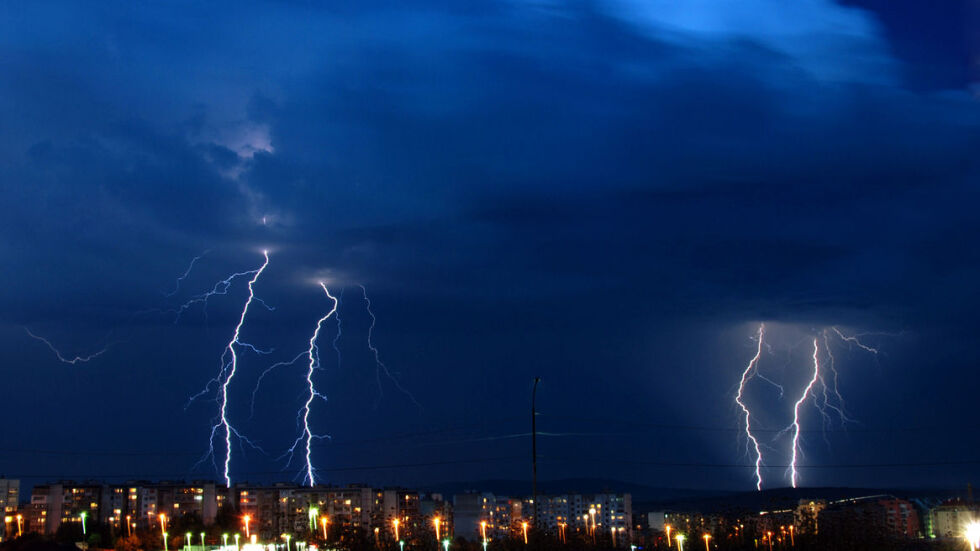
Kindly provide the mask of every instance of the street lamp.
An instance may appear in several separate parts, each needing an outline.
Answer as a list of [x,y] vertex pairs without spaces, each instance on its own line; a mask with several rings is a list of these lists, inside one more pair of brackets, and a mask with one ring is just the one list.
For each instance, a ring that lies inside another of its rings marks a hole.
[[17,514],[15,518],[16,518],[18,530],[18,537],[22,537],[23,533],[23,515],[21,514]]
[[291,535],[289,534],[284,534],[284,536],[283,536],[286,541],[286,551],[290,551],[290,545]]
[[767,531],[767,535],[768,543],[770,551],[772,551],[772,545],[773,547],[772,540],[772,535],[773,535],[772,531]]
[[374,535],[376,546],[380,551],[380,527],[375,526],[374,531]]
[[166,525],[167,517],[166,515],[161,513],[159,516],[160,523],[161,529],[162,532],[166,531]]
[[523,537],[525,545],[529,544],[528,543],[528,535],[527,531],[528,527],[528,522],[524,521],[523,523],[522,521],[522,527]]
[[449,551],[450,540],[447,538],[442,541],[444,551]]
[[130,538],[132,536],[132,532],[131,515],[126,515],[127,529],[127,534]]
[[186,535],[187,542],[187,546],[188,548],[191,547],[191,540],[192,534],[191,532],[187,532]]
[[974,521],[966,525],[965,536],[971,548],[971,551],[977,551],[980,547],[980,522]]
[[323,516],[320,520],[322,526],[323,532],[323,537],[325,541],[328,537],[327,525],[329,524],[329,517],[327,516]]
[[405,542],[403,540],[399,540],[399,545],[400,551],[404,551],[404,546]]
[[311,532],[315,531],[317,522],[316,521],[319,511],[318,507],[311,506],[309,509],[308,514],[310,526],[310,530]]
[[83,510],[80,514],[80,519],[82,524],[83,534],[83,535],[87,535],[86,524],[87,512]]
[[240,534],[236,533],[234,536],[235,542],[236,551],[238,551],[239,548]]
[[394,534],[396,540],[400,541],[399,530],[399,526],[400,522],[398,518],[394,518],[392,522],[393,526]]
[[203,551],[205,547],[205,534],[206,533],[202,532],[200,534],[202,550]]
[[223,549],[223,551],[227,551],[228,541],[228,534],[226,533],[222,535]]
[[164,547],[164,551],[168,551],[168,532],[163,531],[165,532],[162,532]]
[[486,527],[487,523],[484,519],[480,521],[481,535],[483,542],[486,542]]
[[679,551],[683,551],[683,545],[685,538],[686,537],[682,534],[676,534],[675,538],[677,542]]
[[669,524],[665,525],[667,544],[669,549],[671,546],[671,532],[672,528]]
[[710,551],[709,542],[710,538],[711,540],[711,535],[706,533],[703,536],[706,551]]
[[795,547],[794,527],[795,526],[791,524],[788,528],[789,528],[789,532],[792,546]]
[[433,521],[435,529],[436,540],[438,541],[440,538],[440,527],[441,521],[440,517],[437,516],[433,518]]
[[249,526],[251,518],[250,515],[244,515],[243,517],[244,527],[245,529],[246,539],[249,539],[251,535],[250,532]]

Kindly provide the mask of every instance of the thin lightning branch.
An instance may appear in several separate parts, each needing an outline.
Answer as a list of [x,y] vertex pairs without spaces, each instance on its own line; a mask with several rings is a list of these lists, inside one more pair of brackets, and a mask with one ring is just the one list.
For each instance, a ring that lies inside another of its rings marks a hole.
[[335,313],[336,329],[336,334],[332,342],[332,346],[337,356],[337,366],[339,369],[341,362],[341,352],[338,344],[342,334],[342,329],[340,313],[340,306],[342,303],[345,288],[342,287],[338,301],[338,307]]
[[832,329],[842,340],[858,347],[877,356],[879,354],[879,350],[873,347],[864,344],[855,336],[847,336],[842,333],[837,327],[832,327]]
[[304,350],[290,360],[278,362],[270,366],[263,371],[258,378],[254,390],[253,388],[250,410],[250,419],[254,417],[255,401],[262,382],[265,377],[274,370],[280,367],[284,367],[293,365],[307,354]]
[[203,253],[193,258],[184,273],[176,279],[176,283],[173,291],[164,293],[164,296],[169,298],[177,294],[180,289],[181,282],[187,278],[191,272],[196,262],[202,258],[211,251],[206,249]]
[[[207,307],[209,299],[213,296],[227,294],[232,284],[237,278],[244,277],[252,277],[253,279],[265,268],[264,264],[261,269],[235,273],[222,280],[219,281],[213,285],[212,289],[194,296],[178,307],[169,311],[175,315],[174,320],[174,324],[178,323],[183,313],[196,304],[202,304],[206,318],[207,314]],[[270,311],[275,309],[258,298],[254,298],[254,300]],[[267,252],[264,252],[267,258]]]
[[97,352],[84,356],[75,356],[71,358],[68,358],[61,353],[48,339],[35,334],[25,327],[25,330],[29,336],[45,344],[55,355],[60,362],[73,365],[80,363],[86,363],[106,353],[111,345],[107,345]]
[[[225,450],[226,454],[224,460],[223,475],[227,486],[231,486],[230,470],[232,446],[232,434],[238,439],[239,443],[246,443],[253,447],[257,447],[232,426],[228,419],[227,407],[228,403],[228,390],[232,380],[236,374],[238,357],[235,348],[235,344],[254,350],[258,350],[253,346],[240,341],[240,335],[249,307],[255,299],[254,294],[254,285],[269,263],[268,251],[263,251],[264,262],[259,269],[249,272],[252,276],[248,284],[249,296],[244,305],[232,338],[226,346],[221,358],[222,368],[218,378],[220,386],[218,394],[219,414],[210,434],[210,450],[208,455],[214,458],[214,441],[219,432],[224,432]],[[230,286],[231,280],[241,274],[235,274],[226,280]]]
[[781,385],[757,372],[754,375],[764,382],[768,383],[774,387],[779,391],[779,398],[782,399],[784,395],[784,387]]
[[367,295],[365,285],[359,285],[362,291],[363,297],[366,303],[366,310],[371,319],[367,337],[367,344],[374,356],[376,364],[376,378],[379,391],[379,398],[375,405],[376,407],[384,393],[381,378],[382,371],[398,390],[407,396],[415,405],[421,409],[422,407],[412,394],[406,390],[392,374],[385,364],[381,361],[379,351],[373,344],[373,333],[376,323],[376,318],[371,307],[371,302]]
[[755,473],[757,490],[761,490],[762,484],[761,470],[762,456],[759,443],[756,437],[751,433],[750,411],[743,400],[746,383],[756,374],[764,343],[765,328],[765,324],[760,324],[757,334],[757,351],[754,357],[750,361],[743,372],[735,400],[738,405],[744,413],[745,425],[744,429],[748,440],[754,448],[755,456]]
[[297,419],[302,425],[302,432],[283,456],[289,456],[291,462],[297,447],[304,443],[305,451],[306,471],[303,481],[311,487],[315,486],[315,469],[313,468],[311,456],[312,452],[311,447],[313,439],[327,438],[327,436],[313,434],[310,428],[309,419],[312,403],[317,397],[326,401],[327,397],[317,391],[313,382],[313,375],[319,364],[317,341],[323,324],[326,320],[336,313],[339,305],[339,300],[332,296],[324,283],[320,281],[320,285],[329,299],[333,300],[333,307],[322,317],[318,321],[309,342],[309,347],[306,353],[308,360],[308,369],[306,378],[308,385],[309,392],[303,407],[297,414]]
[[820,369],[818,339],[814,337],[813,342],[813,375],[800,398],[796,402],[794,406],[794,418],[791,426],[793,431],[792,444],[792,451],[790,467],[791,475],[791,483],[793,488],[797,488],[797,463],[799,451],[800,417],[800,408],[810,395],[810,391],[820,377]]

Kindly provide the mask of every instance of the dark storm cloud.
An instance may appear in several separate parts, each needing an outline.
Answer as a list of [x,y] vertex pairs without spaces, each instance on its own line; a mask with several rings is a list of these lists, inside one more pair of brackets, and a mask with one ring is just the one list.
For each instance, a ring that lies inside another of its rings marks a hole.
[[[941,330],[972,333],[979,260],[975,250],[980,108],[946,66],[931,78],[904,42],[896,42],[888,18],[823,0],[727,3],[691,2],[683,9],[618,0],[605,2],[363,3],[324,7],[295,3],[160,7],[105,4],[44,9],[11,2],[0,29],[4,76],[0,81],[0,134],[5,270],[0,315],[10,324],[40,324],[82,348],[81,333],[116,327],[138,310],[161,304],[160,294],[202,249],[214,250],[187,281],[187,289],[205,288],[222,273],[254,268],[260,245],[275,249],[261,292],[278,310],[256,314],[255,337],[287,354],[318,316],[306,279],[325,274],[340,285],[365,281],[376,294],[386,355],[428,408],[417,422],[459,417],[492,425],[498,404],[523,403],[530,371],[546,376],[554,415],[576,413],[582,404],[625,404],[618,415],[710,426],[730,425],[730,384],[740,368],[751,320],[776,319],[810,328],[832,323],[919,330],[923,341],[909,344],[880,397],[864,391],[882,380],[852,372],[869,424],[888,421],[893,397],[916,387],[923,359],[940,358],[948,368],[922,394],[936,397],[978,354],[959,345],[932,357]],[[97,367],[105,383],[76,381],[79,393],[156,392],[152,413],[166,421],[210,375],[230,305],[218,302],[209,322],[197,313],[175,328],[166,317],[150,318]],[[337,370],[329,419],[342,438],[415,424],[396,404],[350,423],[345,414],[373,393],[373,371]],[[700,433],[677,437],[684,456],[730,460],[734,438]],[[160,420],[150,431],[196,451],[211,411],[191,408],[184,431]],[[32,371],[21,385],[24,397],[46,386],[50,373]],[[38,351],[27,347],[9,360],[13,366],[35,365]],[[372,455],[331,449],[331,461],[354,463]],[[572,456],[589,444],[554,444],[553,456]],[[349,336],[364,333],[366,322],[351,312]],[[23,346],[22,330],[1,333],[11,346]],[[282,379],[269,381],[277,395],[293,393]],[[705,484],[739,485],[717,472]],[[649,482],[654,475],[636,470],[621,476]],[[251,429],[282,437],[272,422]],[[935,419],[927,403],[909,414]],[[371,365],[355,351],[349,365]],[[823,483],[853,481],[830,473]]]

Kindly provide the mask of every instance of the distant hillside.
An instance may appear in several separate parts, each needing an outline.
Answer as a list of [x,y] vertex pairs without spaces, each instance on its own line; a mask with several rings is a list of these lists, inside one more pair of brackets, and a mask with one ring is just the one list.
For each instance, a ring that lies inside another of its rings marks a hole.
[[[538,491],[542,494],[575,493],[600,493],[605,492],[628,493],[632,495],[634,503],[638,501],[653,501],[678,500],[716,497],[725,493],[719,491],[653,487],[622,481],[606,479],[575,478],[570,479],[538,481]],[[424,488],[429,491],[441,493],[448,497],[457,494],[469,492],[491,492],[497,495],[519,497],[531,495],[532,483],[528,480],[482,480],[484,481],[462,482],[440,484]]]
[[647,500],[634,500],[633,508],[635,512],[665,510],[713,512],[780,510],[795,507],[801,499],[813,499],[836,500],[883,494],[906,498],[913,497],[956,497],[957,491],[942,489],[896,489],[829,487],[818,487],[814,488],[782,488],[717,495],[705,497],[675,498]]
[[[540,494],[579,493],[587,494],[608,492],[632,494],[634,514],[655,511],[697,511],[706,513],[775,510],[794,508],[801,499],[813,499],[836,500],[883,494],[906,498],[913,497],[947,498],[959,497],[962,492],[948,489],[898,489],[827,487],[805,488],[779,488],[760,491],[729,492],[725,491],[654,487],[616,480],[583,478],[539,481],[538,490]],[[471,492],[490,492],[498,496],[523,497],[531,494],[531,482],[526,480],[485,480],[439,484],[423,488],[427,491],[441,493],[449,500],[455,494]]]

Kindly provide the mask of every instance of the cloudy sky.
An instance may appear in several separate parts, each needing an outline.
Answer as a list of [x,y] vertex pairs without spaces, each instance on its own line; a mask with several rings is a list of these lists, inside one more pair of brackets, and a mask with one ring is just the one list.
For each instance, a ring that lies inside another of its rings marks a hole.
[[[980,5],[971,0],[927,7],[916,1],[731,0],[509,0],[369,2],[58,3],[6,2],[0,10],[0,230],[0,331],[4,424],[0,432],[0,472],[34,482],[63,477],[216,478],[221,472],[204,456],[217,403],[212,383],[247,296],[247,276],[177,318],[172,310],[232,273],[258,269],[268,248],[271,262],[255,285],[256,296],[241,338],[270,354],[242,350],[227,402],[230,421],[264,451],[233,446],[232,480],[290,480],[302,469],[280,457],[300,433],[295,419],[306,389],[302,362],[274,370],[251,399],[261,372],[304,351],[317,321],[331,305],[316,281],[341,297],[339,338],[334,320],[324,323],[316,385],[330,400],[312,405],[313,430],[334,437],[313,443],[318,481],[413,485],[459,480],[529,478],[530,381],[537,375],[542,478],[603,477],[657,486],[750,489],[755,485],[734,396],[760,321],[770,328],[758,373],[745,391],[764,445],[764,486],[785,486],[793,405],[812,374],[812,338],[820,336],[822,362],[833,354],[850,423],[826,422],[810,400],[802,408],[803,485],[961,486],[980,472],[975,403],[978,374],[980,107],[977,97]],[[834,326],[878,349],[875,355],[822,332]],[[50,341],[66,359],[107,350],[89,362],[65,363],[27,330]],[[378,367],[368,344],[369,331],[386,367]]]

